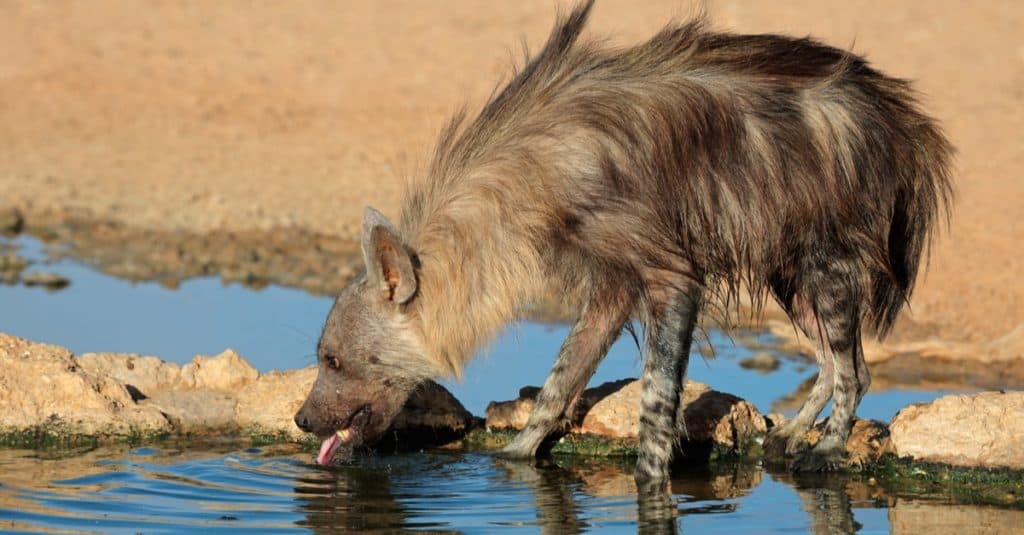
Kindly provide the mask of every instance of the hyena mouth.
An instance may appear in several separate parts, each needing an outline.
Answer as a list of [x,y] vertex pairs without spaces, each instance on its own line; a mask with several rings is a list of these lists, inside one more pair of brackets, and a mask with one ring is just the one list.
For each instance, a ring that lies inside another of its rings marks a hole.
[[330,463],[337,452],[342,446],[353,443],[359,434],[363,425],[367,422],[370,412],[369,406],[364,406],[353,412],[347,420],[347,422],[340,427],[337,432],[324,439],[321,446],[318,454],[316,460],[319,465],[326,465]]

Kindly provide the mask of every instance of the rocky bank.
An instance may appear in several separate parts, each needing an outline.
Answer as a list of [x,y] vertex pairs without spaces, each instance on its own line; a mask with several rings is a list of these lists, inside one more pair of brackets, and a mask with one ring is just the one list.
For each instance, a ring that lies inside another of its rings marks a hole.
[[[182,367],[154,357],[131,354],[90,353],[77,356],[63,347],[32,342],[0,332],[0,443],[19,444],[82,439],[108,441],[175,436],[209,436],[221,439],[268,438],[297,441],[307,438],[291,419],[315,380],[316,368],[260,373],[231,349],[214,356],[197,356]],[[985,392],[969,395],[946,396],[931,403],[907,406],[889,423],[858,420],[847,444],[851,465],[867,465],[889,454],[916,461],[966,467],[1024,470],[1024,448],[1019,448],[1019,438],[1024,435],[1024,392]],[[454,443],[454,447],[496,447],[502,443],[491,431],[520,429],[525,424],[539,387],[523,387],[518,399],[491,403],[486,410],[485,427],[442,387],[431,382],[413,394],[387,434],[394,446],[404,449]],[[771,426],[780,424],[781,415],[763,416],[754,406],[740,398],[691,381],[686,386],[685,434],[681,444],[684,454],[757,454],[757,445]],[[563,451],[590,454],[629,453],[638,435],[640,381],[627,378],[588,389],[577,403]],[[588,437],[616,445],[612,448],[591,446]],[[807,434],[808,443],[817,442],[820,426]]]

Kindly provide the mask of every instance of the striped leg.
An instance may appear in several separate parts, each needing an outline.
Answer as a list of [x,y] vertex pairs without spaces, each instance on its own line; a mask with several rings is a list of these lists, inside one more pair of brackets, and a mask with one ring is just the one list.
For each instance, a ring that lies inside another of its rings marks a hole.
[[773,428],[765,439],[764,446],[766,456],[776,460],[797,455],[806,449],[805,434],[813,425],[818,416],[832,397],[835,383],[835,369],[832,351],[827,346],[822,325],[818,317],[802,298],[798,296],[793,299],[793,305],[789,313],[795,322],[808,338],[815,341],[816,349],[815,358],[819,367],[819,372],[811,391],[795,417],[782,425]]
[[684,291],[677,290],[667,299],[667,303],[655,310],[648,326],[648,347],[642,379],[642,390],[639,435],[639,455],[634,475],[641,492],[661,486],[668,480],[671,457],[678,440],[677,416],[680,406],[694,328],[698,316],[700,293],[695,290]]
[[819,282],[815,299],[817,317],[835,367],[832,413],[821,440],[810,450],[802,454],[794,465],[794,469],[800,471],[816,471],[841,469],[846,463],[846,444],[858,404],[870,381],[866,366],[862,364],[863,358],[860,335],[859,287],[845,264],[836,261],[828,265]]
[[582,393],[598,365],[620,333],[630,314],[629,302],[621,293],[596,297],[586,306],[564,342],[554,365],[540,392],[526,425],[513,441],[500,452],[501,456],[509,458],[531,458],[536,456],[540,446],[547,437],[562,427],[568,411]]

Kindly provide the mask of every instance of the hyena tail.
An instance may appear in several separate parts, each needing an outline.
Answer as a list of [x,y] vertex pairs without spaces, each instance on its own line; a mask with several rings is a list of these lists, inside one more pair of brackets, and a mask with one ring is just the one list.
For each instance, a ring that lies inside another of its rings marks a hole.
[[870,280],[870,311],[867,319],[880,338],[888,334],[903,306],[907,304],[913,291],[917,274],[923,256],[927,265],[927,255],[938,221],[948,223],[953,192],[950,176],[950,171],[953,149],[937,126],[923,115],[912,113],[911,124],[916,123],[914,137],[916,145],[903,165],[904,180],[900,180],[894,196],[887,240],[888,273],[875,273]]

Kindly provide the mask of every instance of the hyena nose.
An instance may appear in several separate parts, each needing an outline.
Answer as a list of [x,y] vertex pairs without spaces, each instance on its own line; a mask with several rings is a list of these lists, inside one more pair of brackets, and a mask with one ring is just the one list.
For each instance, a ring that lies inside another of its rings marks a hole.
[[294,418],[295,423],[298,428],[305,432],[311,432],[310,424],[308,419],[299,412]]

